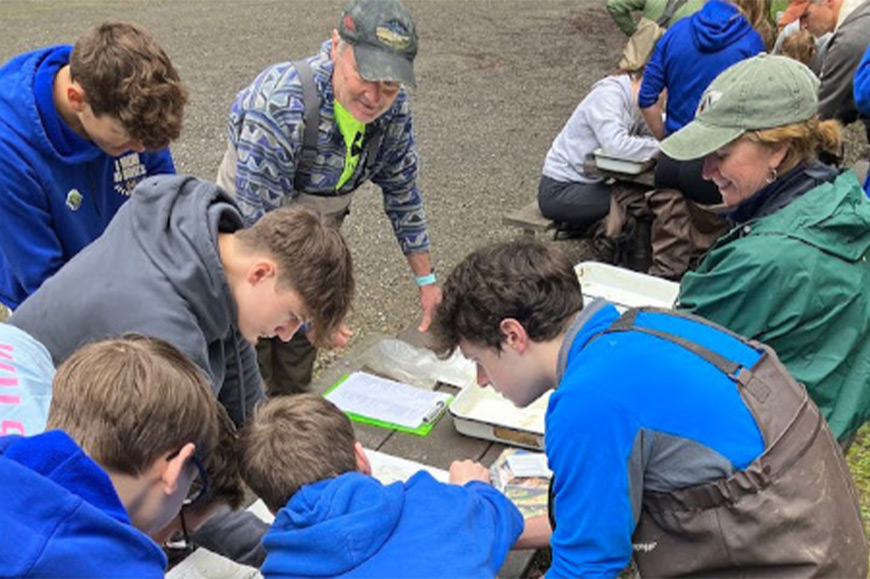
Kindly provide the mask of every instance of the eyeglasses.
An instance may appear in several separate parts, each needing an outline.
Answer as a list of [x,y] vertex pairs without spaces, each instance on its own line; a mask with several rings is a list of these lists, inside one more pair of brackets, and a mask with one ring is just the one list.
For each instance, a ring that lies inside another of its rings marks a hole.
[[[183,501],[183,506],[188,506],[195,503],[205,496],[209,488],[207,475],[204,467],[197,454],[192,454],[192,461],[197,469],[198,478],[193,480],[188,497]],[[182,525],[184,522],[182,508]]]
[[191,541],[189,530],[185,516],[185,510],[205,496],[208,491],[208,479],[203,465],[199,458],[194,454],[191,459],[193,464],[197,469],[197,478],[191,483],[191,490],[183,502],[178,516],[181,529],[181,537],[169,540],[165,543],[165,547],[174,553],[173,557],[179,560],[190,554],[196,549],[196,545]]

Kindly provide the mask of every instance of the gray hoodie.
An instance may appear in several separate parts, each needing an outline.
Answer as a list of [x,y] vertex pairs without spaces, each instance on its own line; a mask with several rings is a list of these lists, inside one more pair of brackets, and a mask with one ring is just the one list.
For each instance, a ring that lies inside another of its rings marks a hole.
[[607,76],[595,84],[587,96],[583,99],[553,143],[547,155],[542,173],[547,177],[562,182],[594,183],[603,181],[602,176],[585,174],[583,166],[586,161],[593,158],[593,152],[600,147],[610,155],[634,161],[643,161],[657,154],[659,149],[658,141],[651,136],[633,96],[630,77],[626,75]]
[[52,276],[14,312],[9,321],[44,344],[57,365],[85,343],[130,332],[162,338],[176,346],[206,372],[218,397],[236,423],[241,425],[248,411],[263,394],[253,347],[242,336],[237,329],[237,311],[217,249],[218,232],[232,232],[242,227],[241,215],[233,200],[216,185],[192,177],[164,175],[143,181],[114,217],[104,234]]

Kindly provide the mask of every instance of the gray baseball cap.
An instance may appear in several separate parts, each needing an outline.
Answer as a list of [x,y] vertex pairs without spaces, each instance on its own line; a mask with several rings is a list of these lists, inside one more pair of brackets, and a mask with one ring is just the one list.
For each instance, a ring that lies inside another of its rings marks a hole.
[[734,64],[716,77],[702,95],[694,120],[661,142],[661,150],[668,156],[681,161],[701,158],[726,145],[748,131],[772,128],[808,120],[817,113],[819,80],[809,68],[797,61],[787,57],[762,54]]
[[360,74],[367,81],[395,81],[416,88],[416,82],[413,68],[413,62],[418,50],[418,40],[414,23],[408,10],[397,0],[351,0],[343,12],[338,29],[341,38],[352,45]]

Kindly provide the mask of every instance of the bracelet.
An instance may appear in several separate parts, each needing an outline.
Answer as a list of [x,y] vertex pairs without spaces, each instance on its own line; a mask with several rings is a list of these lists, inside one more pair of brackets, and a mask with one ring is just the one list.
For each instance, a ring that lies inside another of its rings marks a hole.
[[415,282],[418,287],[422,287],[427,285],[436,284],[436,276],[434,270],[427,275],[419,276],[415,276]]

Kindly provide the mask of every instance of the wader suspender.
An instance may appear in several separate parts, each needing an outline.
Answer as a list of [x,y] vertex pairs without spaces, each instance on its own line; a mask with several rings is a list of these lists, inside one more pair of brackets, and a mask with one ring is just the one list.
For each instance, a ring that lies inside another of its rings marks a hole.
[[[304,173],[310,177],[317,155],[321,100],[319,96],[310,65],[307,59],[302,59],[291,64],[297,71],[302,88],[304,110],[303,115],[304,127],[302,149],[299,162],[297,163],[294,184],[295,191],[304,191],[300,184],[300,174]],[[365,157],[364,162],[365,174],[370,174],[373,167],[384,136],[384,131],[372,132],[373,124],[368,124],[364,139],[365,145]],[[334,196],[333,192],[331,194],[317,193],[309,193],[310,195]],[[357,177],[360,169],[357,168]]]
[[688,0],[669,0],[664,12],[660,18],[655,22],[661,27],[665,27],[670,21],[673,16]]
[[[590,342],[607,333],[633,331],[643,332],[674,343],[688,350],[697,355],[737,382],[741,387],[745,387],[752,373],[748,371],[741,373],[742,366],[701,345],[676,335],[648,328],[635,326],[636,318],[641,311],[647,311],[663,313],[676,317],[690,319],[685,315],[675,311],[653,308],[632,308],[623,313],[610,327],[591,338]],[[554,498],[554,483],[555,477],[551,477],[549,485],[548,498],[548,516],[552,531],[556,529],[556,523],[553,510]],[[696,318],[691,318],[723,332],[741,340],[745,343],[745,339],[724,328]]]

